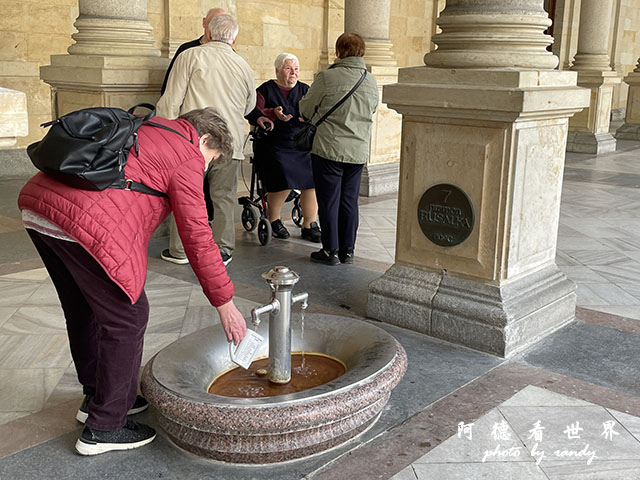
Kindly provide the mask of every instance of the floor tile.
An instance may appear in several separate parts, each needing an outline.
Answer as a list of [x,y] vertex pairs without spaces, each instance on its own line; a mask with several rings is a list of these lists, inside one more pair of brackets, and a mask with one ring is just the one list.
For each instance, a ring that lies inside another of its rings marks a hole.
[[629,414],[611,409],[608,409],[609,413],[632,435],[640,442],[640,418],[630,415]]
[[506,462],[495,464],[490,463],[436,464],[414,464],[413,467],[418,480],[446,479],[447,480],[484,480],[507,479],[530,480],[548,480],[544,473],[534,464],[528,463],[523,463]]
[[636,460],[622,460],[620,461],[594,461],[591,465],[587,465],[582,462],[577,461],[571,462],[559,462],[547,463],[541,468],[549,480],[638,480],[640,477],[640,461]]
[[[470,438],[463,433],[459,433],[448,439],[418,460],[413,464],[469,463],[502,462],[534,462],[533,458],[528,455],[524,446],[498,409],[494,409],[473,423],[470,433]],[[466,424],[465,419],[459,420]]]
[[545,389],[529,385],[501,404],[501,406],[515,407],[528,406],[526,407],[541,406],[589,406],[591,404],[582,400],[564,395]]
[[417,477],[413,466],[409,466],[402,470],[388,480],[418,480],[418,477]]
[[0,412],[34,411],[38,411],[42,409],[49,395],[54,389],[64,372],[63,368],[36,368],[32,369],[0,369],[0,385],[6,386],[10,385],[12,388],[0,388]]
[[578,284],[577,295],[577,304],[581,306],[600,305],[639,305],[640,301],[616,285],[609,283],[582,283]]
[[[540,453],[540,465],[544,465],[547,461],[559,461],[579,459],[590,464],[597,460],[620,460],[629,459],[640,460],[640,443],[625,430],[605,408],[594,405],[590,406],[530,407],[518,407],[500,406],[499,409],[531,453],[534,448]],[[611,441],[605,434],[607,424],[612,428]],[[575,426],[575,436],[572,430]]]

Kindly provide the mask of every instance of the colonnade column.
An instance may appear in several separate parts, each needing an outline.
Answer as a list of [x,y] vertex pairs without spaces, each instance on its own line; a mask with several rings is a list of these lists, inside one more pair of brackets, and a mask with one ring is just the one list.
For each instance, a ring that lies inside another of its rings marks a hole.
[[629,85],[628,93],[625,117],[625,122],[621,127],[617,129],[615,136],[619,139],[633,140],[640,141],[640,58],[636,68],[624,78],[624,82]]
[[[398,71],[389,36],[389,28],[391,0],[345,0],[344,21],[344,31],[355,32],[362,36],[365,41],[365,60],[368,70],[376,77],[381,99],[383,86],[397,82]],[[369,159],[363,170],[360,193],[364,196],[374,196],[398,191],[398,185],[401,127],[401,116],[381,103],[374,117]]]
[[581,5],[577,52],[571,70],[578,72],[578,85],[591,90],[590,106],[577,114],[569,122],[570,129],[567,146],[567,151],[599,154],[615,151],[617,141],[609,132],[611,111],[614,87],[621,82],[621,78],[611,69],[608,51],[613,4],[614,0],[582,0]]
[[425,66],[399,69],[398,84],[384,86],[383,101],[403,115],[395,263],[384,275],[370,284],[367,309],[370,317],[504,357],[511,356],[575,319],[575,285],[556,267],[555,260],[563,169],[569,117],[589,104],[589,91],[576,86],[577,72],[554,70],[559,60],[545,49],[553,40],[544,32],[551,22],[543,8],[543,0],[449,0],[437,23],[443,31],[432,38],[438,49],[425,55]]
[[156,103],[169,59],[160,58],[160,50],[156,48],[151,26],[147,19],[147,0],[79,0],[79,16],[74,24],[79,31],[71,36],[77,42],[68,48],[68,55],[51,55],[51,64],[40,68],[41,79],[53,87],[53,117],[78,109],[93,106],[105,106],[127,108],[139,102]]

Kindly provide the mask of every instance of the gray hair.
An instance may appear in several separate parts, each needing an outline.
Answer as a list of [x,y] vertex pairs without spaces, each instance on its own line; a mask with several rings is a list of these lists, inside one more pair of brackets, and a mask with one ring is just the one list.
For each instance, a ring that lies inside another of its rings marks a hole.
[[274,63],[275,68],[276,72],[279,71],[287,60],[292,60],[299,65],[300,65],[298,58],[293,54],[284,52],[284,53],[279,54]]
[[194,126],[199,137],[201,137],[208,133],[210,136],[206,144],[207,148],[220,150],[221,155],[218,161],[223,161],[232,157],[233,149],[233,137],[226,121],[216,109],[212,107],[204,107],[206,108],[192,110],[181,115],[179,118],[186,120]]
[[239,31],[239,27],[236,21],[229,14],[224,14],[213,17],[209,24],[209,28],[211,35],[213,41],[220,41],[232,45],[236,39]]

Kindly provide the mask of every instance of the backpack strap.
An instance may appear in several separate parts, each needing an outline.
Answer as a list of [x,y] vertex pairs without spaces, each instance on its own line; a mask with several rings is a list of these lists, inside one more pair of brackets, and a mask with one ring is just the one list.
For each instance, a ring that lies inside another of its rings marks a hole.
[[156,190],[138,182],[136,182],[130,179],[122,179],[119,184],[115,184],[110,186],[109,188],[128,190],[134,191],[151,195],[155,196],[168,198],[168,195],[163,192]]
[[163,197],[168,198],[168,196],[164,193],[146,186],[146,185],[139,183],[129,179],[124,180],[125,184],[124,189],[126,190],[130,190],[155,196]]
[[[345,95],[328,111],[314,124],[317,127],[322,123],[354,93],[364,80],[368,71],[365,69],[357,83],[353,86],[349,92]],[[317,112],[317,106],[316,109]]]
[[138,107],[142,107],[147,109],[151,111],[146,115],[147,116],[142,117],[143,122],[147,122],[148,121],[155,116],[155,106],[151,104],[147,103],[140,103],[133,106],[126,111],[133,116],[135,111]]

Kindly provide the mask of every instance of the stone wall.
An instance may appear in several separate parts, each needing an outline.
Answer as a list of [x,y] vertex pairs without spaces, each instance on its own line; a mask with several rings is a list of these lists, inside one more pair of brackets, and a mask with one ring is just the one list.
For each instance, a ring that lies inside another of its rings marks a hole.
[[[166,57],[173,53],[180,43],[197,37],[202,33],[201,20],[208,7],[217,6],[224,8],[238,19],[241,27],[236,49],[254,67],[258,83],[273,77],[273,61],[278,53],[289,50],[301,59],[301,80],[311,82],[314,74],[333,60],[335,39],[342,32],[344,17],[344,0],[148,0],[147,11],[157,46]],[[25,92],[28,98],[29,136],[19,139],[15,148],[22,148],[41,137],[43,132],[38,126],[51,118],[51,88],[39,79],[39,67],[48,64],[51,55],[64,54],[72,43],[73,23],[78,15],[78,0],[2,0],[2,16],[0,22],[0,86]],[[391,0],[390,41],[399,67],[421,65],[424,54],[433,48],[430,40],[435,28],[435,19],[444,6],[445,0]],[[619,0],[618,29],[612,42],[616,41],[613,61],[624,75],[633,69],[640,54],[640,0]],[[564,19],[560,33],[556,32],[560,41],[566,36],[561,60],[574,57],[577,34],[577,0],[558,0],[558,7]],[[626,90],[616,96],[614,108],[623,107],[626,100]]]
[[78,15],[78,0],[47,0],[43,1],[23,0],[3,0],[0,19],[0,87],[26,92],[29,117],[29,136],[19,138],[14,148],[23,148],[30,143],[42,137],[43,131],[38,125],[51,119],[51,87],[39,79],[39,66],[48,64],[50,55],[66,53],[67,47],[72,43],[71,34],[75,32],[73,23]]

